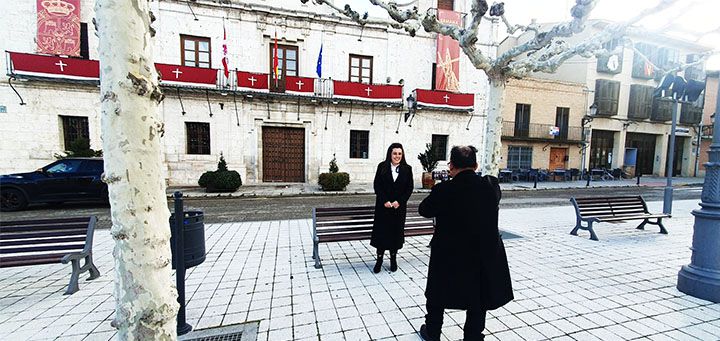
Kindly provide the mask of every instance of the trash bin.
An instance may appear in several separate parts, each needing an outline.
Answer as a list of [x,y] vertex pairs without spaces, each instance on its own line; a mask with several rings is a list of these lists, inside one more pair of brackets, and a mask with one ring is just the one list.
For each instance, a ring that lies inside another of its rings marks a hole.
[[[202,211],[188,211],[184,213],[183,225],[184,235],[184,253],[185,269],[190,268],[198,265],[204,262],[206,257],[206,253],[204,233],[204,215]],[[176,270],[176,248],[175,237],[176,229],[174,228],[175,220],[174,212],[172,213],[170,219],[171,234],[172,268]]]

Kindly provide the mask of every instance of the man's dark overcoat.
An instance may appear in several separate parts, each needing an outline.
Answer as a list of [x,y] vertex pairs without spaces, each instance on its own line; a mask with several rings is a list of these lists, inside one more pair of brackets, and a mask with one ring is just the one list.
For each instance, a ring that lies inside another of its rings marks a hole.
[[[376,196],[375,210],[372,234],[371,237],[371,245],[379,249],[388,250],[396,250],[403,248],[404,238],[404,229],[407,207],[407,202],[413,190],[413,181],[412,168],[408,165],[400,165],[397,179],[393,181],[390,164],[382,161],[377,168],[374,180],[374,189]],[[384,208],[384,202],[392,202],[397,201],[399,205],[398,209],[388,208]]]
[[431,253],[427,283],[425,294],[428,304],[451,309],[476,309],[491,310],[500,307],[513,299],[511,282],[506,254],[498,229],[498,210],[501,193],[497,178],[489,176],[479,176],[469,170],[457,174],[453,179],[434,186],[429,196],[420,203],[419,212],[423,217],[434,217],[436,221],[435,231],[431,241]]

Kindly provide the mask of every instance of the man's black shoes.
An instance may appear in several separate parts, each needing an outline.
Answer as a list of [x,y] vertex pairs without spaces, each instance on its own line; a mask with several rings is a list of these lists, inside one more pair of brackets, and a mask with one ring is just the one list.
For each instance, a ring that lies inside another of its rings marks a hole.
[[376,274],[380,272],[381,270],[383,260],[383,256],[382,255],[378,255],[375,266],[374,265],[373,272]]
[[425,341],[439,341],[440,339],[439,337],[435,338],[431,337],[428,332],[425,324],[423,324],[420,328],[419,334],[421,338]]

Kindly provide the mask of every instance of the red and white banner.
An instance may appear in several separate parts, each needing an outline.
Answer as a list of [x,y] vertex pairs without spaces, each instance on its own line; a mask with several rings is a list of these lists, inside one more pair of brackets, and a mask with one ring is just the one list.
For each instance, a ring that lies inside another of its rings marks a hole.
[[73,58],[69,58],[21,53],[9,52],[11,63],[12,63],[11,72],[18,75],[59,78],[79,80],[99,80],[99,61]]
[[381,101],[385,102],[396,101],[402,101],[402,86],[398,85],[374,85],[352,82],[337,81],[333,80],[334,92],[333,97],[352,99],[357,99],[369,101]]
[[213,88],[217,87],[218,70],[214,69],[175,65],[155,63],[155,66],[161,77],[161,85],[189,86],[194,87],[202,87]]
[[[440,34],[437,37],[437,46],[436,77],[435,88],[439,90],[459,91],[459,68],[460,50],[459,43],[450,37]],[[443,23],[461,26],[461,13],[442,9],[438,9],[438,20]]]
[[80,56],[80,0],[37,0],[37,51],[40,53],[56,55],[76,56]]
[[464,110],[472,110],[474,107],[474,94],[454,93],[446,91],[439,91],[416,89],[415,92],[418,106],[459,109]]
[[285,88],[287,93],[291,93],[303,95],[314,95],[314,79],[307,77],[285,76],[286,87]]
[[269,75],[267,74],[246,72],[242,71],[237,71],[237,85],[239,89],[244,90],[250,90],[264,92],[268,92],[268,85]]

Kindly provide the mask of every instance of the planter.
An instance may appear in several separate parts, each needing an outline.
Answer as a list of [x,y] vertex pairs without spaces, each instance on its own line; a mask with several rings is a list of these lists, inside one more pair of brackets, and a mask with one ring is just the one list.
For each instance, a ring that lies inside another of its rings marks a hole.
[[432,172],[423,172],[422,175],[422,188],[426,189],[430,189],[434,186],[435,182],[435,181],[432,176]]

